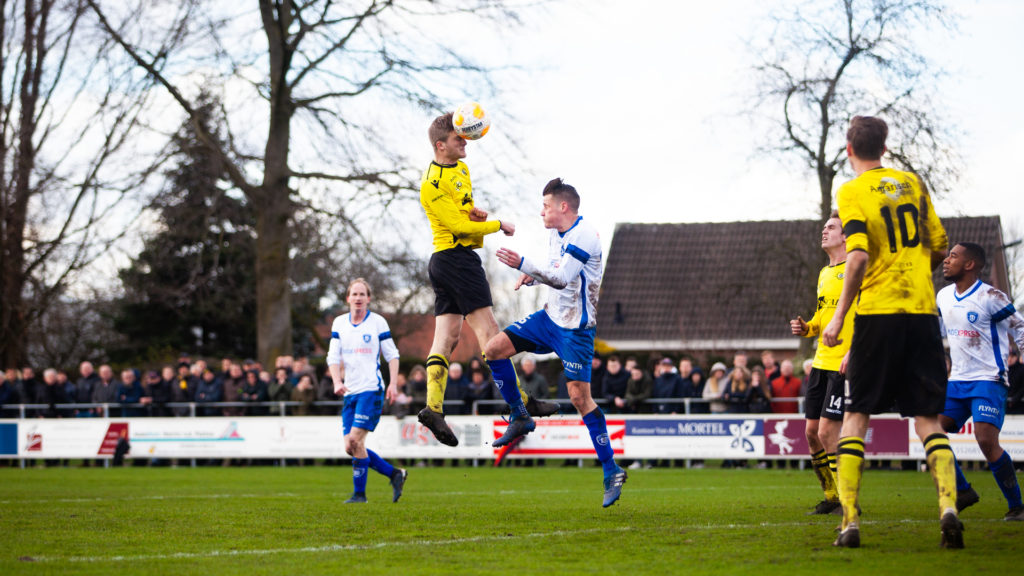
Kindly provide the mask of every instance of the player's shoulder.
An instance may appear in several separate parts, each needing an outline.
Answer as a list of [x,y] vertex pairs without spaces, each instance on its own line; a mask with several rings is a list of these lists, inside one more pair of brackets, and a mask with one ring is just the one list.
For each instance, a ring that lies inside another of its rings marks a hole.
[[939,289],[936,294],[936,298],[940,303],[948,300],[953,297],[953,293],[955,289],[955,284],[949,284]]
[[386,319],[380,314],[371,310],[369,313],[371,321],[375,324],[379,326],[387,327],[388,323]]
[[346,312],[336,316],[332,322],[332,332],[337,332],[345,327],[348,323],[348,313]]
[[428,193],[439,189],[441,182],[442,166],[432,161],[426,170],[424,171],[421,182],[421,194]]
[[985,298],[995,306],[1001,308],[1012,304],[1011,300],[1005,292],[987,283],[981,282],[978,291],[984,294]]
[[594,242],[600,245],[600,236],[596,227],[588,220],[580,216],[575,224],[569,232],[574,241],[587,242]]

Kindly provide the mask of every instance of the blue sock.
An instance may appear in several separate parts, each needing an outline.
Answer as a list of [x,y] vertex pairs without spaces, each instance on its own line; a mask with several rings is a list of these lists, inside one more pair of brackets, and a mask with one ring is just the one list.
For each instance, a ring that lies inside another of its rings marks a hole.
[[602,464],[605,476],[618,472],[619,468],[614,459],[614,451],[610,445],[605,418],[603,413],[599,407],[589,413],[583,416],[583,420],[587,427],[598,458]]
[[989,464],[990,470],[1008,503],[1009,508],[1013,508],[1022,506],[1022,501],[1020,488],[1017,480],[1013,462],[1008,453],[1004,451],[1001,457],[997,460]]
[[514,367],[510,359],[487,361],[488,366],[490,367],[495,384],[499,390],[503,398],[512,410],[513,417],[528,418],[529,416],[524,405],[518,388],[516,375]]
[[954,466],[956,477],[956,487],[957,491],[963,491],[969,489],[971,486],[962,472],[961,467],[958,461],[954,455]]
[[367,481],[367,476],[370,459],[368,458],[353,458],[352,462],[353,472],[354,493],[359,494],[365,494]]
[[394,471],[394,466],[382,458],[376,453],[371,450],[367,449],[369,467],[381,474],[390,478]]

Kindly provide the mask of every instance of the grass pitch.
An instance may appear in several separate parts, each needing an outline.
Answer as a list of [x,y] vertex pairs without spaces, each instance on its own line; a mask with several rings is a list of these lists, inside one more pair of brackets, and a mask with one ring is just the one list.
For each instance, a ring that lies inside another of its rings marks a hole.
[[847,573],[1016,574],[1024,524],[1002,522],[1005,502],[987,471],[968,473],[983,501],[964,512],[966,550],[939,550],[938,510],[930,476],[917,472],[866,471],[863,487],[862,549],[834,549],[831,544],[839,517],[804,515],[820,497],[812,471],[784,470],[655,469],[630,471],[621,501],[609,509],[601,509],[601,469],[591,466],[566,468],[550,466],[538,468],[412,468],[402,501],[392,505],[387,479],[370,471],[367,505],[343,505],[351,490],[350,467],[230,468],[0,469],[0,574],[358,574],[675,574],[679,573],[728,574],[753,571],[758,574]]

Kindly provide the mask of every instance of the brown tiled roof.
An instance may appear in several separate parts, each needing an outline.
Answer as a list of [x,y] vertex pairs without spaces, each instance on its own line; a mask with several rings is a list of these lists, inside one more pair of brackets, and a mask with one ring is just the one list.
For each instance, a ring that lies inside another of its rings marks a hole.
[[[681,348],[715,350],[743,348],[795,348],[799,339],[791,338],[787,321],[799,313],[806,319],[813,314],[817,273],[828,261],[818,241],[822,223],[815,220],[710,223],[650,224],[619,224],[615,230],[607,261],[598,309],[597,336],[616,347],[630,341],[633,349],[665,349],[665,343],[678,343]],[[943,219],[951,243],[970,240],[982,244],[992,256],[1001,256],[1001,230],[998,216]],[[996,269],[994,285],[1006,290],[1006,271],[1001,258],[990,257]],[[936,272],[937,287],[945,284]]]

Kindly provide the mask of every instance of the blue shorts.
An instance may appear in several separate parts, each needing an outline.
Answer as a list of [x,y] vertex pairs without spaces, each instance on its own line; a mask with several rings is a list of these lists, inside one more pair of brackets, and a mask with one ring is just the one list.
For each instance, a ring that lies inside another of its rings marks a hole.
[[975,423],[981,422],[992,424],[1000,430],[1004,421],[1007,392],[1007,388],[999,382],[985,381],[966,382],[962,381],[950,381],[948,385],[944,411],[944,415],[954,420],[959,430],[969,418],[973,417]]
[[571,381],[590,382],[594,347],[595,330],[591,328],[587,329],[569,329],[563,328],[554,323],[544,310],[540,310],[506,327],[503,332],[508,335],[517,352],[525,351],[540,354],[554,353],[561,359],[567,379]]
[[368,431],[374,431],[379,421],[383,406],[384,390],[370,391],[345,396],[342,412],[343,430],[344,434],[348,435],[353,427],[364,429]]

